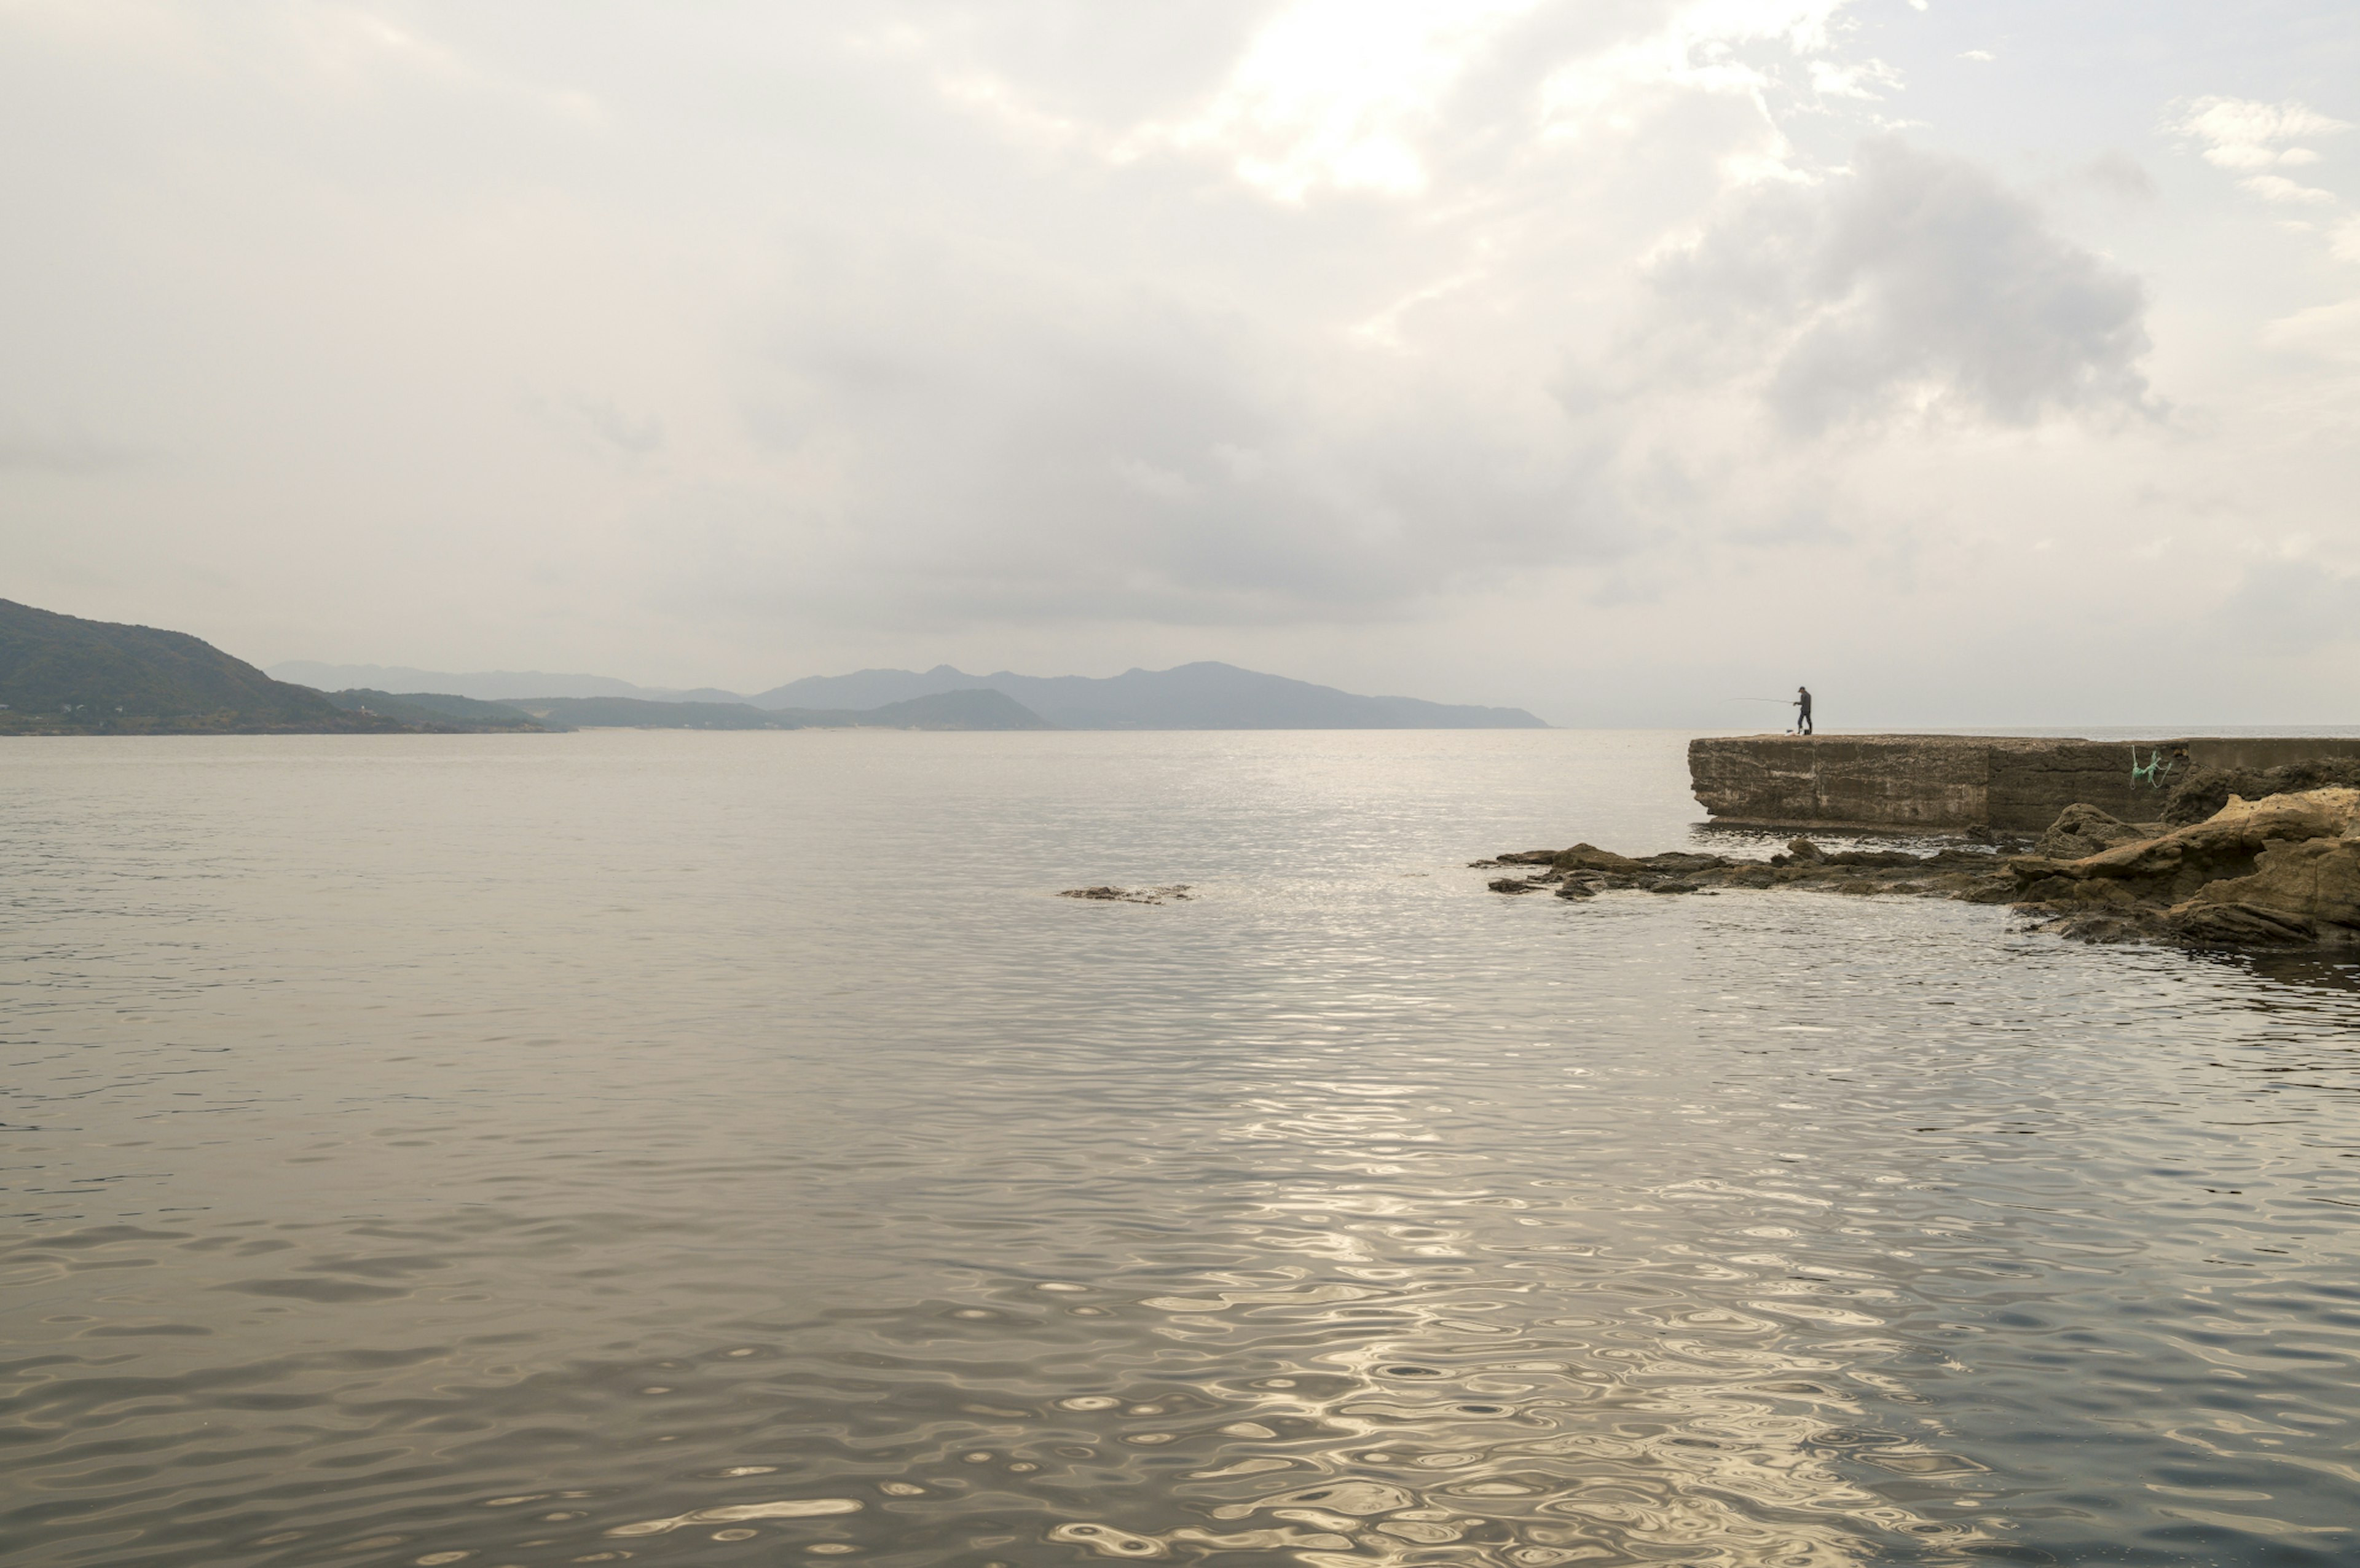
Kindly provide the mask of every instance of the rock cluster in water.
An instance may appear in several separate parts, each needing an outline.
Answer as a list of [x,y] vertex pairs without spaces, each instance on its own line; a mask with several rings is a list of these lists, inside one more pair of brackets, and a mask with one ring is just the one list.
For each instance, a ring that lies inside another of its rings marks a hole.
[[1562,851],[1526,851],[1471,863],[1479,868],[1539,867],[1488,884],[1503,895],[1550,891],[1572,900],[1622,888],[1670,895],[1798,886],[1848,894],[1905,894],[2012,906],[2059,934],[2092,942],[2148,941],[2198,948],[2360,946],[2360,789],[2338,786],[2276,793],[2252,801],[2235,794],[2203,820],[2175,826],[2126,823],[2087,806],[2069,807],[2027,855],[2017,844],[1948,845],[1927,855],[1900,850],[1830,850],[1801,837],[1767,860],[1743,860],[1691,851],[1628,858],[1584,843]]

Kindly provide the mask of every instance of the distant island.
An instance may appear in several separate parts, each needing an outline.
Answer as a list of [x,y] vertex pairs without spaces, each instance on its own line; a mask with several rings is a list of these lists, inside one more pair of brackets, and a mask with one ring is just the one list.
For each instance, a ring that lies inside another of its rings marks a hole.
[[[872,713],[960,692],[999,692],[1052,727],[1076,730],[1546,728],[1545,722],[1523,709],[1448,704],[1400,696],[1368,696],[1208,660],[1155,671],[1136,669],[1112,678],[971,675],[944,664],[923,672],[873,669],[841,676],[804,678],[750,696],[712,688],[679,689],[645,688],[608,677],[533,671],[460,674],[404,668],[287,662],[272,667],[273,675],[315,686],[431,687],[487,701],[514,702],[573,724],[629,722],[567,717],[553,699],[604,699],[702,706],[738,705],[819,724],[816,714]],[[576,713],[628,712],[591,708]]]

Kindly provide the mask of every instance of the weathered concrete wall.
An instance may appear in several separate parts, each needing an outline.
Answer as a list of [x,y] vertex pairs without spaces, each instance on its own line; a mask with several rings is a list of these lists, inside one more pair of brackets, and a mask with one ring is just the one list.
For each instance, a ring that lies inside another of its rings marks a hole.
[[1800,736],[1760,735],[1691,741],[1689,756],[1693,790],[1710,816],[1725,822],[1777,825],[1947,828],[1985,825],[2005,831],[2035,832],[2047,828],[2067,805],[2082,802],[2130,822],[2153,820],[2169,788],[2194,768],[2269,768],[2316,757],[2360,757],[2360,739],[2194,737],[2136,745],[2141,765],[2159,747],[2171,766],[2158,786],[2133,778],[2133,743],[2048,738],[1926,735]]

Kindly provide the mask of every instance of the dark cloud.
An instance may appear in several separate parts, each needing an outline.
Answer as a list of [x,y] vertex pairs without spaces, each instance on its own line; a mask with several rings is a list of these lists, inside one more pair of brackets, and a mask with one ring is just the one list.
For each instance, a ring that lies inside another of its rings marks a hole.
[[1861,145],[1849,172],[1818,185],[1758,188],[1688,247],[1658,264],[1654,274],[1661,307],[1679,324],[1657,334],[1694,373],[1759,374],[1763,394],[1784,429],[1802,435],[1920,408],[2023,427],[2058,411],[2143,411],[2150,406],[2140,362],[2149,348],[2141,281],[2055,233],[2038,209],[1972,163],[1884,138]]

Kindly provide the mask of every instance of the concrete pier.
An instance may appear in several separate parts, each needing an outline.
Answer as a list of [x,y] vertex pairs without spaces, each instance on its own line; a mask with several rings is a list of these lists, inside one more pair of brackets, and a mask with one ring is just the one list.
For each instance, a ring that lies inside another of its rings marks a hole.
[[[1692,740],[1689,757],[1693,791],[1713,820],[1734,824],[1941,830],[1984,826],[2011,833],[2045,830],[2066,806],[2081,802],[2128,822],[2155,821],[2170,789],[2198,768],[2264,768],[2319,758],[2360,758],[2360,738],[2191,737],[2137,743],[2065,738],[1912,735],[1764,736]],[[2135,773],[2160,750],[2164,763],[2150,775]]]

